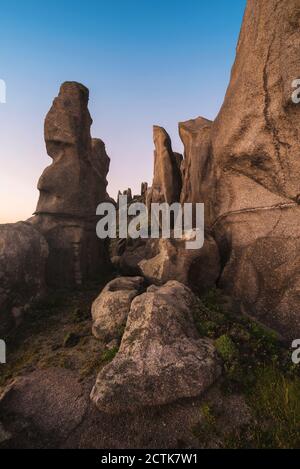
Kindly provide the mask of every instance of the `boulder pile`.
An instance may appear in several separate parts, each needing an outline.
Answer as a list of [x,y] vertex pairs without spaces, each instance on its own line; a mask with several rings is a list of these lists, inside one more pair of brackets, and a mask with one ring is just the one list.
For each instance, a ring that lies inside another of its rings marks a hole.
[[[113,361],[101,370],[91,394],[91,397],[98,409],[108,413],[115,413],[132,412],[140,408],[166,404],[184,398],[199,396],[214,383],[221,373],[221,368],[212,342],[199,336],[193,321],[192,309],[195,302],[195,298],[192,292],[185,286],[176,281],[171,281],[160,287],[152,286],[144,293],[135,297],[131,303],[125,330],[119,351]],[[118,298],[116,297],[116,310],[118,307]]]

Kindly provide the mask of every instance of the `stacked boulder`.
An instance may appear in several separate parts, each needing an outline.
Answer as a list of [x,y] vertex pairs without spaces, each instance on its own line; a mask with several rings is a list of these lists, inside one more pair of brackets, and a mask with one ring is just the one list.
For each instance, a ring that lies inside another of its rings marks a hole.
[[108,342],[116,340],[123,335],[122,334],[126,325],[131,303],[136,296],[141,293],[143,286],[145,280],[141,277],[117,277],[117,278],[109,282],[95,301],[92,306],[93,329],[93,333],[96,338]]
[[[101,370],[91,394],[92,399],[100,411],[113,414],[136,411],[141,408],[167,404],[179,399],[199,396],[213,384],[221,374],[221,366],[212,342],[208,339],[200,338],[195,326],[193,316],[193,309],[196,299],[190,289],[176,281],[171,281],[160,287],[150,286],[143,294],[138,294],[142,278],[124,278],[110,283],[95,302],[92,309],[94,320],[94,332],[98,338],[107,337],[108,327],[110,331],[116,331],[116,323],[112,324],[111,313],[119,320],[119,325],[126,325],[119,350],[115,358]],[[122,317],[115,312],[122,309]]]
[[[201,294],[215,286],[221,272],[219,253],[217,245],[213,238],[209,236],[206,237],[202,248],[194,249],[186,249],[187,236],[184,235],[180,238],[160,239],[146,239],[130,240],[126,242],[126,246],[123,250],[122,255],[117,258],[117,264],[123,273],[127,275],[141,275],[150,283],[159,286],[170,280],[176,280],[188,286],[196,293]],[[196,234],[191,232],[189,239]]]

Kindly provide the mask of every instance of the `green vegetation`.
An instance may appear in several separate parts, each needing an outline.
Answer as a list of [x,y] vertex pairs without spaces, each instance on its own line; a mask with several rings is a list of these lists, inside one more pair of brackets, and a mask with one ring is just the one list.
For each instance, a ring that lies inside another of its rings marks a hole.
[[285,448],[300,448],[300,380],[298,377],[290,378],[286,377],[276,366],[271,366],[257,371],[257,379],[255,384],[249,395],[249,401],[255,412],[256,421],[259,422],[263,417],[265,425],[261,426],[256,423],[253,437],[255,447],[268,448],[268,447]]
[[[251,423],[245,427],[223,437],[221,446],[239,448],[300,448],[300,369],[291,362],[291,350],[280,339],[277,334],[245,316],[233,313],[233,309],[218,290],[212,290],[196,305],[194,312],[194,317],[200,335],[210,337],[214,342],[218,353],[223,361],[224,373],[220,388],[224,396],[236,394],[243,396],[251,412],[252,418]],[[212,419],[212,407],[207,403],[201,411],[203,417],[197,426],[193,429],[193,433],[198,435],[200,442],[210,441],[210,437],[218,433],[218,418]]]
[[[218,290],[212,290],[199,301],[193,311],[196,324],[200,335],[210,338],[214,343],[223,363],[224,372],[217,390],[217,395],[210,398],[206,397],[198,409],[199,422],[193,425],[192,432],[201,447],[209,447],[213,440],[216,447],[233,448],[300,448],[300,367],[292,364],[291,351],[280,339],[277,334],[245,316],[235,312],[228,298],[224,297]],[[92,383],[98,372],[116,356],[118,348],[105,349],[105,345],[92,336],[90,311],[91,303],[99,293],[103,284],[98,282],[80,290],[72,291],[51,292],[47,300],[36,304],[23,324],[13,334],[7,342],[8,360],[0,375],[0,389],[17,376],[35,369],[57,366],[76,371],[82,380],[91,378]],[[220,404],[225,408],[232,396],[241,396],[249,412],[250,418],[235,429],[235,423],[231,421],[231,408],[225,416]]]
[[275,366],[270,365],[257,370],[255,383],[249,390],[247,397],[247,402],[253,414],[253,419],[250,425],[243,427],[237,431],[233,432],[224,439],[224,447],[236,448],[287,449],[300,449],[300,380],[298,376],[288,377]]
[[218,338],[215,342],[215,346],[217,351],[226,364],[234,361],[234,359],[238,356],[238,352],[232,340],[229,336],[225,334]]
[[104,363],[106,364],[112,361],[115,357],[118,352],[118,348],[117,347],[113,347],[113,348],[106,350],[102,353],[101,358],[102,363]]
[[207,403],[206,403],[201,406],[202,421],[193,428],[193,433],[196,438],[203,444],[209,444],[209,441],[212,434],[216,434],[218,430],[217,429],[217,419],[215,415],[212,407]]
[[[82,379],[91,376],[95,376],[102,367],[108,362],[109,358],[103,359],[104,343],[94,338],[91,332],[91,315],[90,311],[92,302],[100,292],[103,286],[109,279],[101,280],[91,283],[80,289],[73,291],[65,290],[49,292],[48,296],[42,301],[37,302],[28,314],[26,321],[7,338],[7,364],[1,368],[0,383],[0,390],[13,379],[22,374],[39,368],[60,367],[70,369],[78,372]],[[109,351],[112,357],[113,352]]]

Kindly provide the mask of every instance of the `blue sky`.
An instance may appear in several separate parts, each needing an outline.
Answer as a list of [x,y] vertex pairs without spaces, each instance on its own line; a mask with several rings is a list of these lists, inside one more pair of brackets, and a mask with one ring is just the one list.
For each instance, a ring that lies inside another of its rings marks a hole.
[[7,86],[7,103],[0,106],[0,223],[28,218],[35,209],[38,196],[36,185],[41,172],[51,161],[45,150],[43,138],[43,120],[62,82],[68,80],[83,82],[90,90],[90,109],[93,119],[92,136],[104,139],[111,162],[109,177],[109,193],[115,197],[118,189],[132,188],[137,193],[143,180],[151,183],[153,166],[152,124],[162,125],[170,133],[175,151],[183,151],[177,130],[177,123],[200,115],[213,119],[221,106],[228,83],[246,0],[217,0],[213,2],[201,0],[53,0],[49,1],[31,0],[11,0],[1,4],[0,55],[0,79],[5,79]]

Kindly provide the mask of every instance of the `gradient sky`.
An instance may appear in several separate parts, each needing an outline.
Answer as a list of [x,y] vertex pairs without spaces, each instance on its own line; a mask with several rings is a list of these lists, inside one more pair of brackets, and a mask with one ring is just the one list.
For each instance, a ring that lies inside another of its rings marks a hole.
[[82,81],[90,90],[90,111],[93,119],[92,136],[104,139],[111,161],[109,177],[109,193],[115,198],[118,190],[132,187],[134,193],[139,193],[141,181],[152,181],[153,158],[152,124],[164,126],[172,138],[174,150],[183,152],[177,129],[178,122],[199,116],[213,119],[221,106],[228,83],[246,0],[130,0],[12,0],[1,3],[0,52],[0,78],[5,80],[7,87],[7,104],[0,104],[0,223],[11,222],[30,217],[35,208],[38,196],[36,185],[42,170],[52,162],[45,152],[43,136],[43,120],[62,82],[69,80]]

